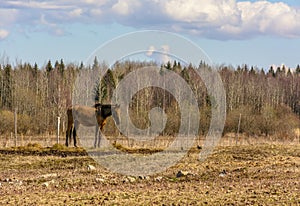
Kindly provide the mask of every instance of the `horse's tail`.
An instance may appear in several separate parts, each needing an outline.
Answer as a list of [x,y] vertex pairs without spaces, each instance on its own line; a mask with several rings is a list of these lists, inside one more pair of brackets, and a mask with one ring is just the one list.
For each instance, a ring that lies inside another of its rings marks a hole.
[[67,110],[67,111],[68,125],[69,123],[73,124],[73,111],[72,113],[73,109],[72,107],[69,107]]
[[67,110],[67,124],[66,139],[66,145],[67,147],[70,143],[71,145],[71,139],[72,141],[71,135],[72,137],[72,131],[74,126],[73,113],[73,108],[71,107],[70,106]]

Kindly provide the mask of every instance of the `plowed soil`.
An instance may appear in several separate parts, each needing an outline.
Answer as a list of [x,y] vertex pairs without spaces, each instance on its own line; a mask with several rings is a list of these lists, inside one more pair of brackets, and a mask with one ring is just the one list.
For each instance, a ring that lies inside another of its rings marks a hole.
[[203,162],[198,161],[199,153],[198,148],[193,148],[188,155],[175,165],[163,172],[155,175],[135,177],[112,173],[98,164],[81,148],[76,148],[67,149],[62,147],[44,148],[34,144],[27,147],[0,149],[0,205],[300,205],[300,145],[261,144],[257,145],[221,147],[216,148],[213,154]]

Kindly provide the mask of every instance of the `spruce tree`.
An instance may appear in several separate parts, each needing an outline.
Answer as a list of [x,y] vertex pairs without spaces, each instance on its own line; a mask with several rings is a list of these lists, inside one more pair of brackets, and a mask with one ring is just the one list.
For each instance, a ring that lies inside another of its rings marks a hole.
[[46,66],[46,69],[47,73],[50,73],[53,69],[52,65],[50,60],[49,60]]

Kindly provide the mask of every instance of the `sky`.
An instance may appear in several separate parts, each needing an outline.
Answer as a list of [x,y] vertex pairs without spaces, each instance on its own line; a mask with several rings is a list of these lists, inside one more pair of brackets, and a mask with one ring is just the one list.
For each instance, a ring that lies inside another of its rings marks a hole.
[[[223,64],[235,66],[245,64],[256,66],[260,68],[268,69],[272,64],[279,65],[283,64],[294,69],[300,62],[300,0],[259,0],[255,1],[233,0],[91,0],[0,0],[0,64],[9,63],[14,64],[27,62],[32,64],[36,63],[42,68],[49,60],[54,61],[63,59],[65,63],[77,63],[84,62],[94,50],[106,42],[130,32],[145,30],[159,30],[171,32],[181,35],[190,40],[204,50],[214,63],[219,65]],[[169,45],[161,45],[165,47]]]

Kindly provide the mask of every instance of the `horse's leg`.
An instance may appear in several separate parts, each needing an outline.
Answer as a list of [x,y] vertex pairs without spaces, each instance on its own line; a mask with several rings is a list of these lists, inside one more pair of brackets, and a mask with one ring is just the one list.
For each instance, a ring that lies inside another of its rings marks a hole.
[[98,128],[98,147],[100,147],[101,140],[102,136],[101,133],[102,131],[100,127],[100,131],[98,126]]
[[74,143],[74,147],[77,147],[77,143],[76,138],[77,134],[76,130],[77,131],[79,127],[79,124],[76,120],[74,124],[73,135]]
[[68,147],[68,141],[69,131],[67,129],[66,134],[66,139],[65,146]]
[[72,125],[68,124],[67,130],[66,133],[66,140],[65,144],[68,148],[69,144],[69,141],[71,141],[72,131]]
[[73,131],[73,137],[74,143],[74,147],[77,147],[77,143],[76,139],[77,133],[76,134],[76,129],[74,126]]
[[97,146],[97,144],[99,129],[98,124],[95,129],[95,135],[94,144],[94,148],[98,147]]
[[67,119],[68,121],[66,135],[66,140],[65,144],[67,147],[71,144],[68,143],[71,143],[72,133],[72,129],[74,125],[73,125],[74,123],[73,118],[72,109],[71,107],[67,109]]
[[100,147],[100,144],[102,136],[103,128],[105,124],[105,121],[101,124],[100,129],[98,133],[99,133],[98,147]]
[[69,142],[68,142],[70,146],[72,142],[72,136],[74,128],[74,127],[73,123],[70,128],[69,135],[69,140],[68,138]]

